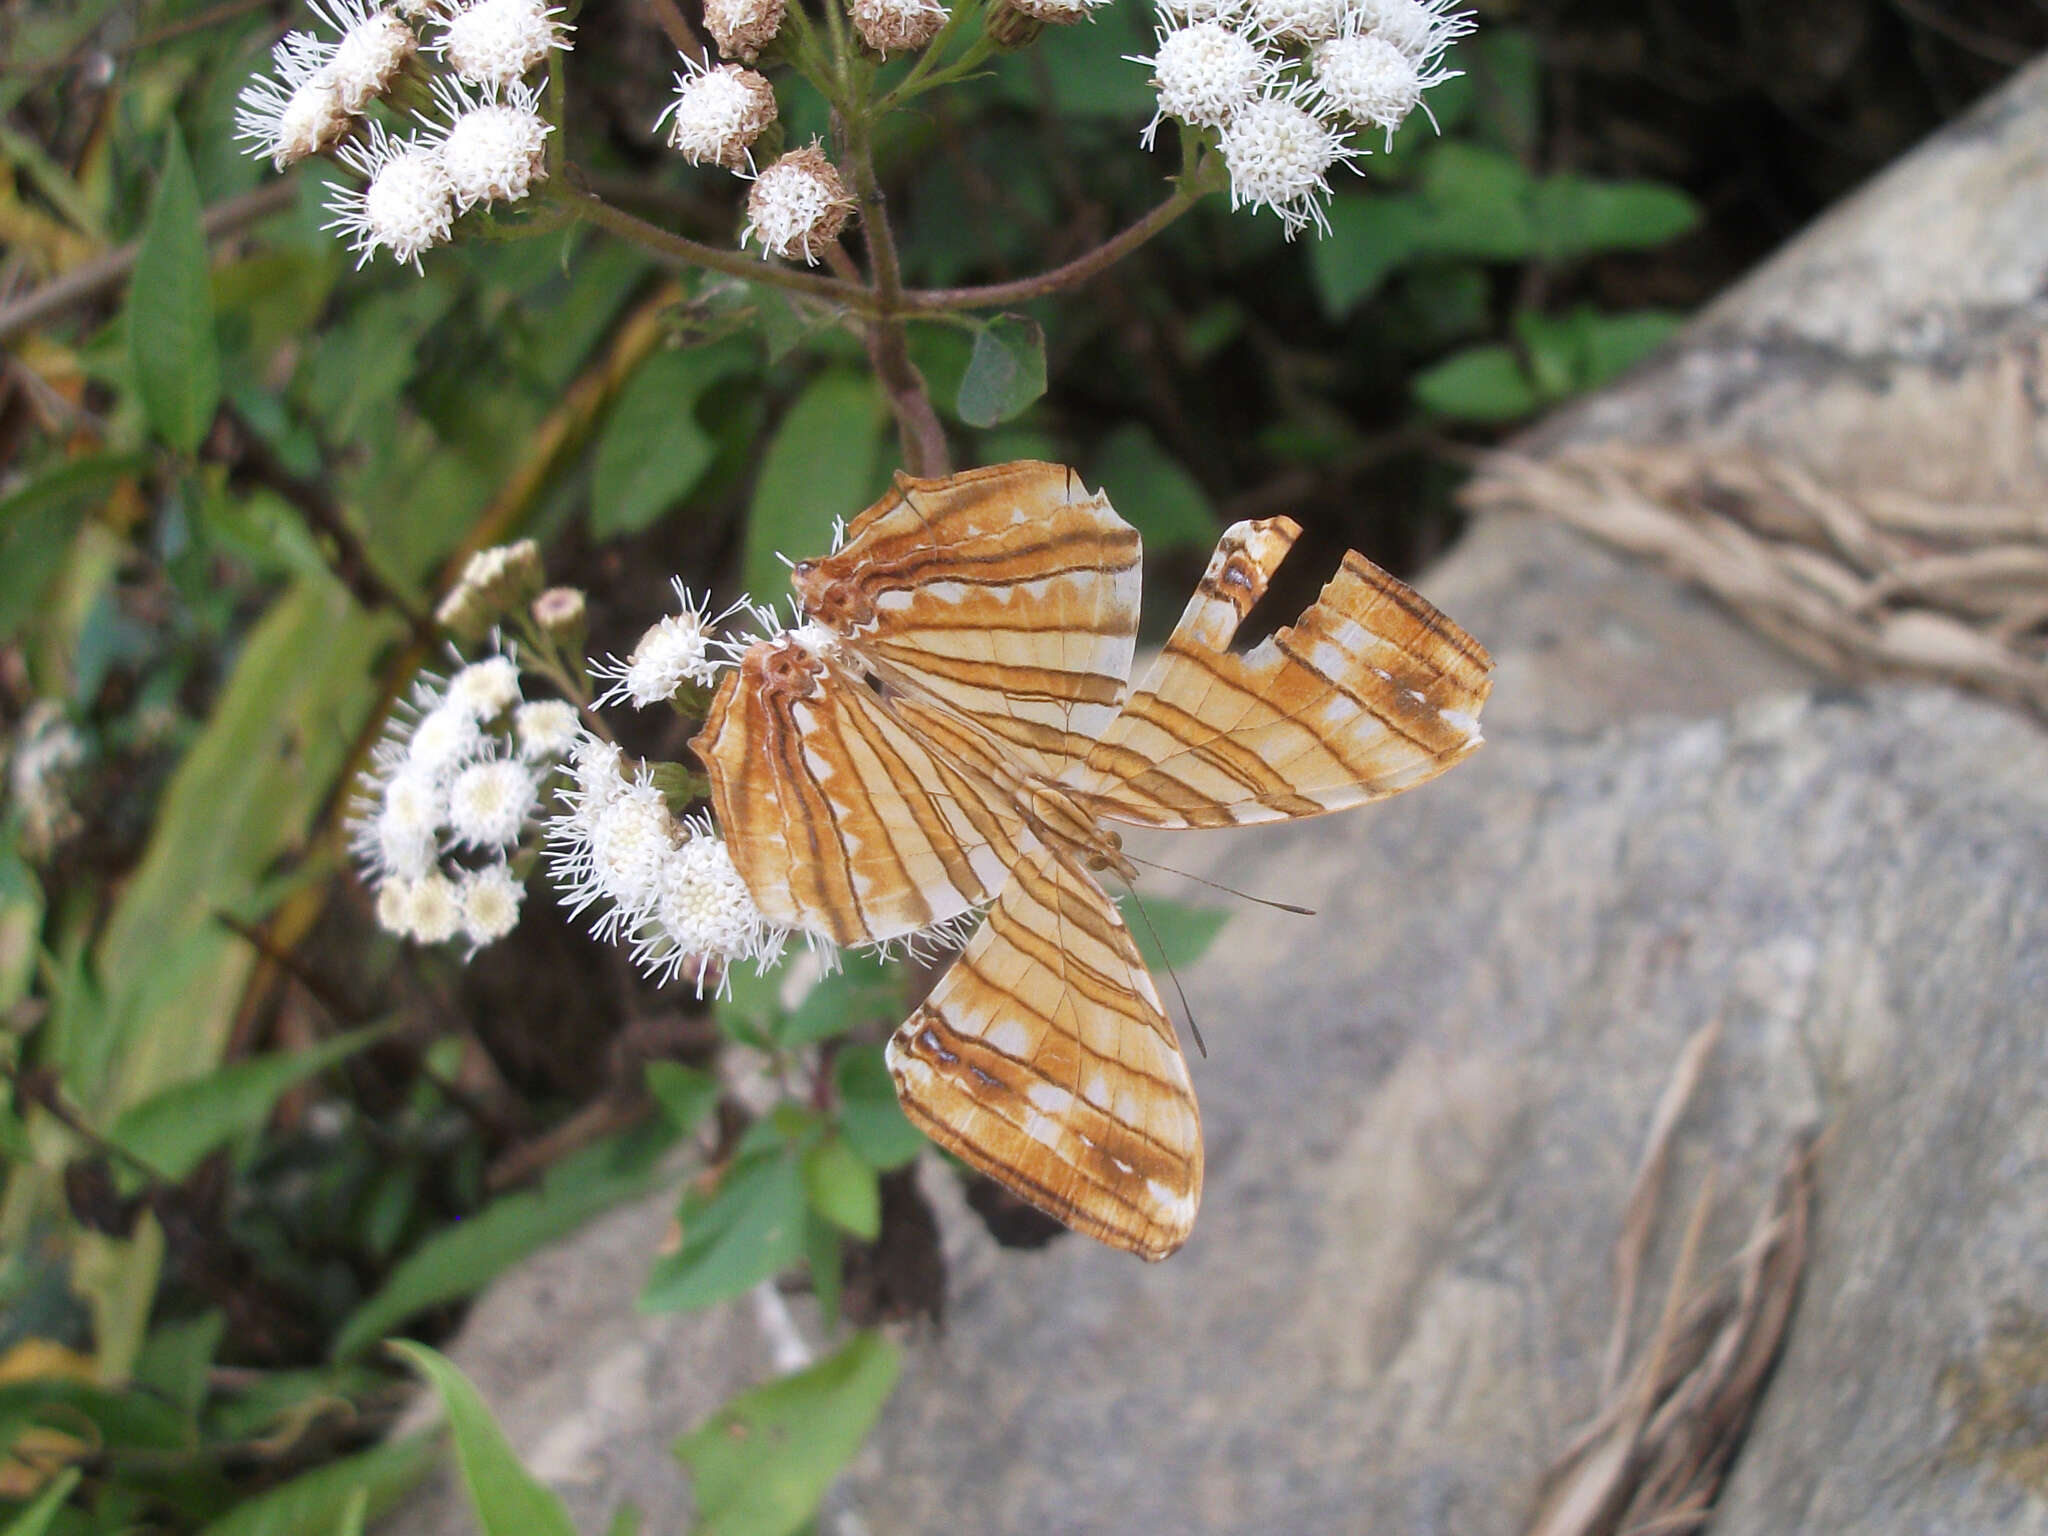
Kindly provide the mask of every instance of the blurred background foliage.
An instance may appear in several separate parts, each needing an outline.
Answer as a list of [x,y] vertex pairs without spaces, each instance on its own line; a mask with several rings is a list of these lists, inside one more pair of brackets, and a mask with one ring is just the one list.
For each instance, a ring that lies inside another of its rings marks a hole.
[[[442,1338],[493,1274],[607,1206],[683,1177],[680,1245],[649,1261],[645,1306],[704,1306],[788,1272],[857,1325],[941,1313],[936,1228],[905,1168],[922,1144],[896,1110],[877,1043],[905,1008],[906,975],[860,961],[810,991],[744,979],[715,1007],[652,985],[538,898],[516,937],[468,966],[381,937],[341,857],[347,778],[393,696],[445,653],[425,613],[467,552],[520,535],[541,540],[554,578],[590,592],[593,652],[625,652],[682,578],[726,597],[780,592],[776,551],[811,552],[888,482],[896,439],[858,343],[743,280],[672,271],[581,226],[433,252],[422,276],[382,261],[358,273],[323,224],[321,171],[276,178],[230,143],[233,99],[293,14],[280,0],[5,0],[0,17],[0,705],[11,745],[0,878],[0,1147],[0,1519],[6,1531],[359,1530],[420,1473],[427,1448],[380,1441],[406,1394],[385,1337]],[[1616,375],[1793,229],[2048,43],[2048,8],[2002,0],[1537,0],[1489,4],[1433,109],[1339,186],[1328,239],[1284,243],[1279,224],[1210,202],[1091,285],[984,329],[921,322],[910,337],[963,466],[1032,455],[1077,464],[1146,535],[1149,623],[1168,620],[1223,522],[1286,512],[1309,526],[1306,580],[1348,545],[1409,571],[1456,534],[1449,494],[1471,453],[1537,411]],[[1142,152],[1150,14],[1121,1],[894,121],[880,154],[914,286],[1008,280],[1071,259],[1158,201],[1167,159]],[[740,1400],[679,1444],[711,1530],[795,1530],[888,1395],[896,1353],[879,1333],[853,1330],[837,1354]],[[649,130],[670,88],[667,38],[635,0],[591,0],[568,61],[571,153],[605,197],[697,239],[732,241],[736,183],[678,165]],[[486,1530],[567,1530],[445,1361],[415,1346],[406,1362],[441,1390]],[[1006,1241],[1046,1242],[1049,1230],[989,1186],[971,1198]],[[1198,955],[1220,916],[1155,910],[1169,959]],[[729,1091],[735,1051],[784,1090],[771,1112],[750,1114]],[[631,749],[681,759],[681,722],[627,721]],[[824,128],[817,104],[791,95],[790,141]]]

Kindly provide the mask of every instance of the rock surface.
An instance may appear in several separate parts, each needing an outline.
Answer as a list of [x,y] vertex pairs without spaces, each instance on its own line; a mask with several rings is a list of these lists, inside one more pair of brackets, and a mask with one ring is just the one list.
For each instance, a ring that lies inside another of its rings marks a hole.
[[[1246,906],[1183,981],[1212,1051],[1196,1068],[1210,1156],[1203,1215],[1185,1252],[1155,1267],[1068,1238],[1037,1254],[997,1249],[940,1168],[925,1168],[951,1269],[947,1327],[912,1340],[902,1386],[827,1512],[828,1532],[1520,1532],[1545,1468],[1595,1407],[1613,1300],[1608,1257],[1652,1113],[1687,1037],[1715,1017],[1725,1030],[1673,1144],[1670,1190],[1634,1315],[1640,1344],[1673,1266],[1684,1212],[1711,1169],[1710,1260],[1742,1243],[1796,1133],[1823,1127],[1809,1263],[1783,1358],[1723,1497],[1715,1532],[2048,1533],[2048,735],[2020,715],[1938,688],[1834,688],[1673,584],[1554,527],[1505,518],[1481,525],[1424,586],[1498,655],[1487,750],[1448,777],[1383,807],[1302,827],[1158,839],[1145,854],[1319,908],[1313,920]],[[1674,356],[1534,440],[1717,434],[1917,477],[1928,493],[2013,498],[2045,473],[2048,405],[1971,413],[1971,389],[2040,348],[2048,256],[2048,71],[2038,69],[1837,214],[1708,316]],[[667,1202],[612,1217],[493,1288],[453,1349],[590,1532],[629,1496],[661,1531],[682,1528],[684,1489],[666,1446],[732,1390],[771,1371],[775,1343],[747,1305],[692,1318],[635,1318],[630,1306]],[[425,1495],[386,1529],[414,1534],[470,1529],[447,1488]]]

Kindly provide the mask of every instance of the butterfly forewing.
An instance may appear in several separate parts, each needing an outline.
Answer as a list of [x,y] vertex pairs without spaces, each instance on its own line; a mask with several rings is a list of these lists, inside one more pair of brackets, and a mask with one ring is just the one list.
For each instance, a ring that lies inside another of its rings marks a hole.
[[1000,890],[1010,863],[1037,844],[1009,794],[986,775],[986,759],[961,761],[946,749],[951,740],[985,755],[987,745],[959,725],[904,700],[892,707],[836,663],[811,654],[789,636],[755,645],[720,686],[703,730],[690,745],[709,770],[713,807],[740,875],[768,920],[850,944],[886,940],[958,917]]
[[1064,466],[1022,461],[932,481],[900,477],[894,491],[850,524],[844,545],[830,557],[797,566],[794,580],[808,615],[849,643],[865,664],[887,683],[944,705],[993,736],[1021,766],[1052,776],[1084,756],[1117,711],[1127,686],[1138,616],[1140,566],[1138,534]]
[[1379,799],[1432,777],[1478,747],[1478,712],[1490,687],[1490,659],[1477,642],[1406,585],[1353,552],[1302,618],[1243,653],[1229,645],[1300,531],[1289,519],[1277,518],[1228,529],[1166,648],[1082,765],[1065,776],[1091,810],[1108,818],[1158,827],[1225,826],[1319,814]]
[[927,1000],[894,1034],[887,1056],[904,1110],[930,1138],[1066,1224],[1106,1242],[1156,1260],[1178,1249],[1191,1230],[1203,1180],[1199,1116],[1184,1058],[1132,939],[1100,886],[1064,854],[1042,848],[1019,859],[989,916]]

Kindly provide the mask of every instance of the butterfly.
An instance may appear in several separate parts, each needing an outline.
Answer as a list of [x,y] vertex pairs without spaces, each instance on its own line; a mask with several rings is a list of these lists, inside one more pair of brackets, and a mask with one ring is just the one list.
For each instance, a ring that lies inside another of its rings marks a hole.
[[743,882],[768,920],[846,945],[881,942],[982,917],[955,962],[887,1044],[886,1058],[905,1114],[935,1142],[1073,1229],[1154,1260],[1176,1251],[1191,1231],[1204,1179],[1200,1119],[1187,1064],[1147,967],[1098,875],[1137,876],[1110,822],[1157,829],[1222,827],[1311,816],[1362,804],[1422,783],[1474,751],[1492,666],[1485,649],[1418,594],[1353,552],[1300,620],[1243,651],[1231,642],[1301,530],[1284,516],[1228,528],[1162,653],[1131,690],[1140,590],[1140,536],[1066,467],[1021,461],[931,480],[905,478],[851,523],[834,554],[793,566],[803,623],[749,645],[720,685],[693,748],[708,770],[713,808]]

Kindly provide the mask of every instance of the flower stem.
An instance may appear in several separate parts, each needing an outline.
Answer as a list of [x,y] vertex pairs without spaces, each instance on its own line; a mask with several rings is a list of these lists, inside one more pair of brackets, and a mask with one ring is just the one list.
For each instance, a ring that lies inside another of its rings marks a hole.
[[950,470],[950,455],[943,427],[934,410],[925,381],[908,355],[899,257],[884,198],[874,166],[871,119],[858,115],[847,122],[849,158],[861,207],[862,229],[869,255],[875,311],[866,324],[865,343],[875,372],[887,393],[898,427],[905,471],[916,478],[943,476]]

